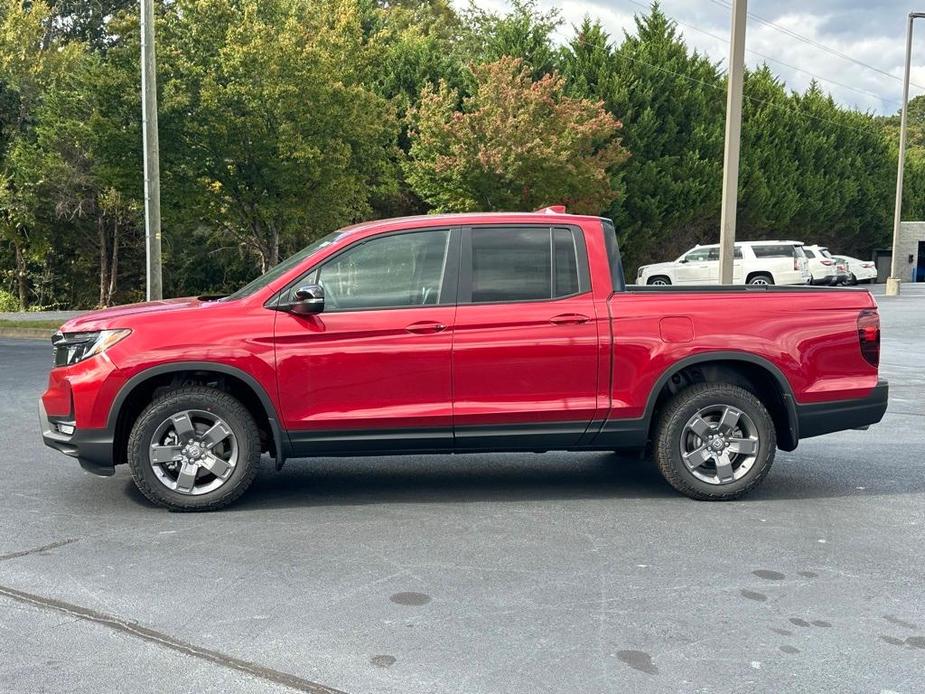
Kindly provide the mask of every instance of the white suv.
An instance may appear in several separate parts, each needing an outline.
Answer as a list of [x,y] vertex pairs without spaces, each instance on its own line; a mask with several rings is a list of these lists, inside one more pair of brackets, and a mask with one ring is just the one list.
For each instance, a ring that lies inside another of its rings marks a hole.
[[[774,284],[809,284],[812,279],[803,250],[803,243],[794,241],[755,241],[736,243],[734,249],[733,284],[767,285]],[[636,283],[651,285],[719,285],[719,245],[708,245],[694,247],[674,261],[642,266],[638,269]]]

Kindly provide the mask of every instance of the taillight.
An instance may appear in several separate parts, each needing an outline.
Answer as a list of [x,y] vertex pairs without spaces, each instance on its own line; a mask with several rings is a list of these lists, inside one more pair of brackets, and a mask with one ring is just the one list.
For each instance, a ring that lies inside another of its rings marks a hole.
[[875,367],[879,366],[880,350],[880,321],[877,309],[865,309],[860,312],[857,322],[860,348],[862,355],[868,363]]
[[798,271],[801,269],[798,256],[794,256],[793,259],[793,269],[794,271]]
[[832,260],[823,259],[820,261],[822,265],[827,266],[831,266],[835,264]]

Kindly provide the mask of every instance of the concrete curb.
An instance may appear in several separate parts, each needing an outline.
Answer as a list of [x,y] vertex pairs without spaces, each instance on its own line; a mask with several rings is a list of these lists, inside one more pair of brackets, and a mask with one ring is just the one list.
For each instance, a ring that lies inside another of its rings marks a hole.
[[0,328],[0,338],[30,339],[35,340],[49,340],[56,330],[45,328]]

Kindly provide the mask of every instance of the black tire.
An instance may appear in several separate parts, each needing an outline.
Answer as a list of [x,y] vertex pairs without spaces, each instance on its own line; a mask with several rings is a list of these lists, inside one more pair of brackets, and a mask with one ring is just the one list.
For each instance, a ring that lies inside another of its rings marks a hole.
[[671,286],[672,283],[669,277],[660,275],[651,277],[647,280],[647,284],[650,285]]
[[775,283],[772,275],[765,273],[755,273],[749,277],[747,283],[750,285],[774,285]]
[[[684,389],[672,398],[662,410],[657,421],[654,443],[655,461],[661,473],[671,486],[692,499],[722,501],[740,498],[759,485],[771,468],[776,450],[776,433],[773,420],[764,405],[750,392],[741,387],[725,383],[700,383]],[[687,423],[705,407],[728,405],[745,413],[755,427],[758,440],[756,453],[750,468],[738,479],[720,484],[711,483],[698,478],[682,459],[682,443]]]
[[857,285],[858,283],[857,277],[853,273],[849,273],[849,275],[846,284],[852,286]]
[[[228,393],[207,386],[183,386],[158,397],[143,410],[133,426],[128,443],[127,458],[135,484],[144,496],[156,504],[174,511],[211,511],[227,506],[243,494],[251,484],[258,470],[261,451],[258,429],[252,416],[242,403]],[[237,461],[227,478],[218,488],[198,495],[185,494],[168,488],[158,477],[149,461],[149,447],[158,428],[170,416],[188,410],[195,410],[213,414],[225,422],[233,434],[237,448]]]

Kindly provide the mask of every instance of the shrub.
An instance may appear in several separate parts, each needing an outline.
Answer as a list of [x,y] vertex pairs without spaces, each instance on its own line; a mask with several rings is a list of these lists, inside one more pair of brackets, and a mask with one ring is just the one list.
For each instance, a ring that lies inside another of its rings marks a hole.
[[0,289],[0,312],[17,312],[21,310],[21,307],[18,298],[13,294],[7,291]]

